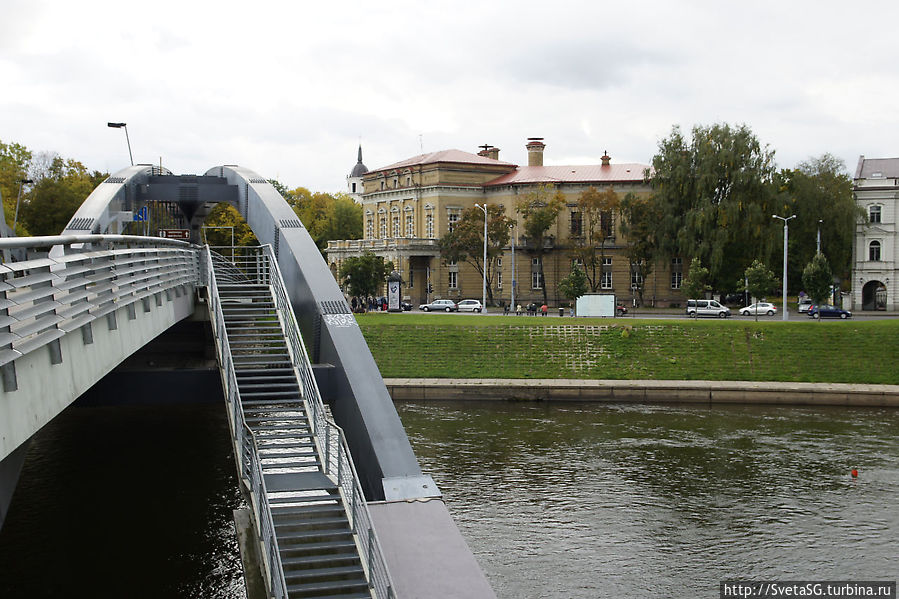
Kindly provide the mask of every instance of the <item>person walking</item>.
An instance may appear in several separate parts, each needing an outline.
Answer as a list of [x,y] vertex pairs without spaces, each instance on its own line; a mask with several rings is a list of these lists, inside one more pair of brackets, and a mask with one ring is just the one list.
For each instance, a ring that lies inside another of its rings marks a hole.
[[520,316],[522,312],[522,307],[520,303],[516,305],[516,316]]
[[548,306],[544,303],[541,307],[540,309],[543,317],[547,316],[548,308]]

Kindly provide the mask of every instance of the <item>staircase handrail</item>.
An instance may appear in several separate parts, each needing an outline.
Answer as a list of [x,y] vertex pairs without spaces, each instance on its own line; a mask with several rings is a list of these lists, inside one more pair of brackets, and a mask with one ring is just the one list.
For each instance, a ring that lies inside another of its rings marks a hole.
[[225,393],[230,409],[238,453],[237,458],[240,470],[246,478],[254,507],[253,511],[264,551],[264,564],[267,570],[270,592],[275,599],[287,598],[287,588],[270,506],[267,499],[267,492],[261,465],[258,458],[259,453],[255,435],[245,421],[237,381],[236,374],[225,325],[224,314],[220,304],[215,271],[212,267],[213,257],[210,248],[206,246],[204,255],[207,261],[206,276],[207,291],[210,313],[215,317],[212,321],[217,354],[223,370],[222,376]]
[[[313,415],[313,431],[324,453],[325,473],[336,477],[344,496],[350,504],[348,516],[352,530],[356,533],[363,551],[360,556],[369,574],[369,583],[378,599],[386,599],[394,597],[392,581],[370,514],[343,430],[325,415],[324,406],[318,386],[311,369],[311,365],[278,265],[271,246],[265,244],[262,249],[272,272],[268,283],[272,286],[278,312],[282,315],[285,333],[295,367],[300,376],[304,394],[307,399]],[[347,314],[348,318],[353,318],[352,314]]]

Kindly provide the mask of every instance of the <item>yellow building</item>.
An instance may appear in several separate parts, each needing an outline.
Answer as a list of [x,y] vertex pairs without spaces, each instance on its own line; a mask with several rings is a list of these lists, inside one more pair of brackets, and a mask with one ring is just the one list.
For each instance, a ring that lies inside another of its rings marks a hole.
[[[370,251],[392,262],[404,280],[404,298],[416,305],[438,298],[460,299],[481,297],[482,277],[469,263],[448,263],[441,258],[437,241],[452,228],[464,211],[478,204],[502,204],[506,215],[514,221],[516,302],[524,305],[532,301],[542,303],[544,284],[552,307],[567,301],[558,293],[558,281],[571,271],[571,233],[578,234],[581,221],[577,206],[578,196],[591,187],[601,190],[611,187],[622,197],[629,193],[648,194],[650,190],[643,177],[648,165],[635,163],[615,164],[604,154],[599,165],[543,166],[544,144],[542,138],[529,138],[527,143],[528,167],[499,160],[499,149],[485,145],[477,154],[452,149],[421,155],[364,173],[362,198],[364,239],[331,241],[325,253],[335,276],[343,260]],[[566,205],[547,234],[549,250],[543,258],[544,281],[539,276],[539,264],[519,225],[523,219],[514,209],[520,199],[542,185],[564,194]],[[629,302],[633,297],[632,287],[635,276],[624,250],[626,241],[618,230],[617,214],[612,216],[613,237],[606,241],[600,292],[617,294],[619,301]],[[657,265],[644,286],[644,301],[662,306],[684,301],[680,289],[684,265],[676,258],[671,265]],[[512,243],[505,250],[493,289],[494,301],[510,303],[512,287]]]

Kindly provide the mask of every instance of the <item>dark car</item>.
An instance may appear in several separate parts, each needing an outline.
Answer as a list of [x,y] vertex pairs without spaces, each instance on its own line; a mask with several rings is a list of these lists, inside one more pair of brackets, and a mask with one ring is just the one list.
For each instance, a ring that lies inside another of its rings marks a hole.
[[808,310],[808,316],[815,319],[822,318],[839,318],[844,319],[851,318],[852,315],[850,311],[839,308],[829,305],[811,305]]
[[407,301],[402,301],[400,305],[403,312],[404,311],[411,311],[413,307],[411,303]]

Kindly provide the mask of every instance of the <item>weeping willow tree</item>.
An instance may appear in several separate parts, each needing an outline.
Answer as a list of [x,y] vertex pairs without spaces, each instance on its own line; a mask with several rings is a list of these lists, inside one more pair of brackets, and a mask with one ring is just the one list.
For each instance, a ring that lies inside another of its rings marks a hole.
[[732,127],[725,123],[709,126],[695,125],[688,140],[678,127],[673,128],[670,136],[660,141],[658,154],[653,157],[649,178],[653,191],[651,202],[658,217],[656,238],[660,255],[667,257],[686,256],[698,258],[709,270],[709,284],[715,291],[724,291],[734,288],[745,270],[755,259],[770,260],[777,237],[773,233],[772,214],[781,207],[776,201],[774,152],[763,146],[747,126]]

